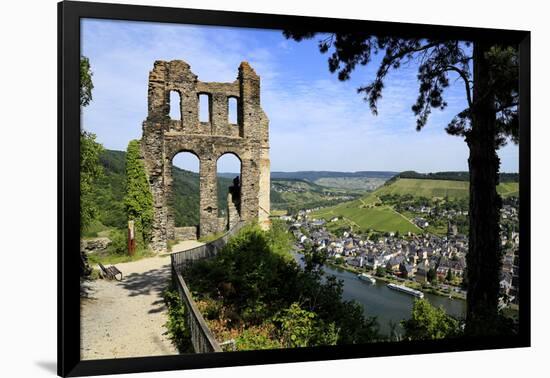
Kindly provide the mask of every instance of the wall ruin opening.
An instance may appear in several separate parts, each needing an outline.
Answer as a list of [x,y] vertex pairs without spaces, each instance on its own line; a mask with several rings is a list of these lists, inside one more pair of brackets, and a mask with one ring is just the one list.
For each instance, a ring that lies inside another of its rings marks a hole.
[[220,156],[217,161],[218,191],[218,217],[225,219],[228,228],[237,223],[240,218],[240,214],[242,171],[240,158],[231,151]]
[[199,121],[203,123],[210,123],[211,121],[210,97],[210,95],[205,93],[204,93],[200,93],[199,96]]
[[233,125],[237,125],[238,123],[238,99],[234,97],[228,97],[228,123],[232,124]]
[[181,94],[177,91],[170,91],[169,104],[169,116],[171,120],[174,120],[181,121],[182,117]]
[[[260,105],[260,78],[248,63],[244,62],[239,66],[237,78],[232,82],[201,82],[183,60],[168,61],[156,61],[149,75],[148,102],[148,117],[143,123],[143,133],[141,144],[144,162],[148,172],[150,186],[154,202],[153,236],[151,246],[154,251],[163,252],[167,251],[167,241],[174,238],[178,231],[172,203],[174,184],[172,164],[178,165],[178,158],[173,158],[182,151],[193,152],[199,161],[199,225],[198,232],[201,237],[224,231],[236,219],[247,221],[257,220],[262,227],[269,228],[269,196],[270,176],[268,119]],[[240,165],[239,185],[230,185],[238,187],[239,201],[239,211],[233,212],[233,216],[219,218],[220,210],[217,171],[218,159],[227,154],[237,155]],[[175,91],[181,96],[179,104],[181,121],[175,123],[168,117],[171,91]],[[237,128],[230,121],[229,104],[235,100]]]
[[172,157],[171,184],[171,189],[168,204],[173,219],[174,229],[174,234],[172,239],[179,240],[187,240],[197,238],[199,232],[200,216],[200,182],[199,178],[200,166],[200,162],[198,157],[195,153],[187,151],[181,151]]

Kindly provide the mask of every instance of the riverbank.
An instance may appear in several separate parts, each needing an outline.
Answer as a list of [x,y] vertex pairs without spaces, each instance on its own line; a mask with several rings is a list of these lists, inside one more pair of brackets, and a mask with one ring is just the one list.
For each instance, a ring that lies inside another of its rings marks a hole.
[[[387,283],[392,283],[406,286],[412,289],[419,290],[423,292],[444,297],[455,299],[464,300],[465,302],[466,298],[465,295],[456,292],[450,291],[447,292],[437,288],[433,287],[427,287],[418,282],[409,280],[399,279],[392,277],[386,276],[382,277],[372,274],[375,279]],[[364,269],[360,269],[346,265],[336,264],[329,260],[325,264],[330,267],[334,269],[341,269],[355,274],[366,273],[373,273],[367,271]]]

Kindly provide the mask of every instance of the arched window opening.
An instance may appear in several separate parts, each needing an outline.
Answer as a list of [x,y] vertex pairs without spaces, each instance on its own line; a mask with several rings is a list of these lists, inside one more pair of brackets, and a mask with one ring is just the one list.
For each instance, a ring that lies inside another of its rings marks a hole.
[[175,120],[181,120],[181,97],[179,92],[174,90],[170,91],[170,106],[169,115],[170,119]]
[[228,122],[231,124],[237,124],[238,122],[238,114],[237,107],[238,105],[237,98],[233,97],[229,97],[228,100]]
[[211,117],[210,116],[210,96],[207,94],[199,94],[199,118],[200,122],[210,122]]
[[241,161],[234,153],[226,153],[219,158],[217,162],[218,192],[218,216],[227,218],[229,223],[228,226],[230,227],[238,221],[240,216],[241,190]]
[[175,227],[181,227],[198,226],[200,222],[200,190],[199,169],[200,163],[198,157],[194,154],[190,152],[180,152],[173,157],[172,164],[172,194],[171,203],[174,213],[174,223]]

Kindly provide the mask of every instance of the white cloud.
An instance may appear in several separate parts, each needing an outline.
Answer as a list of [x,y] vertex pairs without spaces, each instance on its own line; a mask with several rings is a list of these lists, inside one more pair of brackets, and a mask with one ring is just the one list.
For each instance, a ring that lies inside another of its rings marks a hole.
[[[466,169],[467,149],[462,139],[445,135],[444,128],[452,116],[464,106],[461,86],[457,85],[445,94],[450,107],[444,112],[434,111],[428,125],[419,133],[415,132],[415,119],[411,109],[418,93],[414,66],[390,73],[379,106],[379,116],[373,116],[368,106],[356,91],[357,86],[368,82],[374,71],[374,66],[356,69],[351,82],[340,82],[326,70],[326,61],[323,61],[323,74],[304,77],[293,72],[292,59],[301,45],[282,39],[270,46],[264,43],[274,32],[202,27],[134,22],[88,20],[84,22],[83,53],[90,57],[94,74],[94,100],[83,113],[84,127],[95,132],[107,148],[125,149],[129,139],[141,137],[141,125],[147,110],[147,76],[155,60],[184,59],[201,81],[233,81],[236,77],[240,61],[247,60],[262,78],[262,105],[270,120],[271,161],[273,170],[398,170],[411,169],[425,171]],[[508,147],[502,151],[503,170],[517,170],[517,147]],[[221,165],[220,170],[233,171],[236,167]],[[314,63],[296,60],[295,65],[306,65]]]

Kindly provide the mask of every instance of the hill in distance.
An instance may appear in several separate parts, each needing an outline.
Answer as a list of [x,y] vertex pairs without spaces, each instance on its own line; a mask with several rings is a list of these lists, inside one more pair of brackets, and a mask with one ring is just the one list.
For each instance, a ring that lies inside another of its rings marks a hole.
[[[343,222],[357,229],[365,231],[369,229],[381,232],[391,232],[398,231],[402,233],[411,232],[416,234],[423,231],[411,222],[409,218],[386,205],[378,206],[372,206],[380,201],[380,196],[389,195],[409,195],[413,197],[424,197],[429,199],[438,198],[452,200],[466,200],[469,195],[469,183],[464,181],[396,178],[370,194],[356,200],[321,209],[312,213],[311,217],[329,220],[335,217],[343,218]],[[502,197],[519,196],[519,183],[515,182],[500,183],[497,189]]]
[[[94,201],[99,210],[99,220],[104,226],[118,228],[126,228],[126,217],[123,203],[124,199],[126,182],[126,155],[125,151],[104,150],[100,156],[100,163],[103,168],[103,175],[94,187]],[[194,225],[199,224],[199,175],[173,166],[174,195],[175,226]],[[232,184],[232,179],[222,177],[218,177],[218,209],[225,209],[227,205],[227,197],[228,189]]]
[[[425,179],[418,179],[400,178],[392,182],[389,182],[372,194],[379,196],[386,194],[411,195],[417,197],[435,198],[433,197],[456,199],[468,198],[469,194],[469,181],[464,181]],[[515,182],[505,182],[498,185],[497,190],[501,196],[505,197],[514,196],[518,196],[519,192],[519,183]]]
[[[469,182],[469,172],[465,171],[452,171],[429,173],[419,173],[415,171],[405,171],[396,175],[393,179],[401,178],[406,179],[427,179],[440,180],[463,181]],[[519,182],[519,173],[507,173],[501,172],[499,179],[501,183],[508,182]]]
[[[390,208],[370,207],[364,205],[376,201],[377,196],[387,194],[408,194],[430,198],[437,197],[455,199],[463,199],[468,197],[468,182],[463,180],[464,172],[442,172],[435,174],[425,175],[414,172],[404,172],[397,175],[393,172],[376,172],[370,171],[354,172],[304,171],[302,172],[272,172],[271,189],[271,206],[273,210],[293,210],[308,208],[325,207],[317,214],[321,217],[329,218],[340,215],[361,226],[376,229],[405,232],[417,232],[418,228],[401,215]],[[125,169],[125,151],[104,150],[100,157],[100,162],[104,169],[104,175],[94,187],[94,200],[99,210],[100,223],[108,227],[123,228],[127,225],[123,202],[126,182]],[[175,221],[177,226],[194,225],[199,224],[199,174],[173,167]],[[219,173],[218,178],[218,209],[225,209],[228,189],[237,173]],[[509,181],[499,184],[498,191],[503,196],[518,196],[518,182]],[[423,175],[421,179],[399,178],[411,174]],[[430,177],[461,177],[461,179],[446,180],[427,178]],[[365,194],[373,189],[377,191]]]
[[[271,207],[275,210],[291,210],[303,208],[311,208],[332,205],[360,197],[366,192],[362,189],[351,189],[325,186],[300,178],[290,177],[288,178],[272,178],[271,183]],[[126,217],[123,204],[125,192],[126,178],[125,166],[126,162],[126,153],[122,151],[104,150],[100,157],[100,162],[103,167],[104,175],[98,182],[94,189],[94,200],[99,210],[99,220],[104,226],[118,228],[126,228]],[[174,183],[174,196],[172,205],[174,209],[176,226],[198,225],[199,221],[199,174],[174,167],[172,172]],[[219,217],[227,207],[227,197],[228,189],[237,173],[219,173],[218,178],[218,199]]]
[[[293,172],[271,171],[271,180],[301,180],[305,181],[329,188],[336,189],[372,191],[378,188],[385,182],[395,176],[397,172],[383,171],[366,171],[350,172],[328,171],[299,171]],[[219,173],[223,177],[235,177],[236,173]]]
[[[397,174],[399,172],[383,171],[363,171],[351,172],[329,171],[297,171],[293,172],[273,171],[271,173],[271,179],[296,179],[305,180],[313,182],[321,178],[340,178],[344,177],[348,178],[353,177],[359,177],[376,178],[389,179]],[[234,177],[238,173],[223,172],[218,174],[223,177]]]

